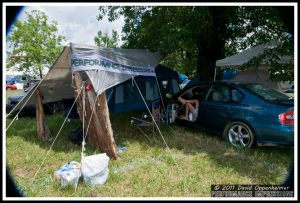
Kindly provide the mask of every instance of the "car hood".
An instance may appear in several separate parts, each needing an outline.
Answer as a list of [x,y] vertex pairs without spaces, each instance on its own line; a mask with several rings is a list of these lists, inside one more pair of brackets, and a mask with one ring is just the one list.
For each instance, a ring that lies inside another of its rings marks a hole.
[[27,93],[19,93],[21,94],[17,94],[8,98],[10,101],[16,102],[21,100],[26,94]]

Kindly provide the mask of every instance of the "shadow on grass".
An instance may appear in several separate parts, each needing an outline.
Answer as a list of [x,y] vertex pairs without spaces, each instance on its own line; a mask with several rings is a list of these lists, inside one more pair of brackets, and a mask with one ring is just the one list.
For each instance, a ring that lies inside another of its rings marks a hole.
[[[260,180],[259,184],[269,184],[281,175],[283,180],[283,181],[292,167],[294,158],[294,149],[286,147],[255,147],[251,149],[239,149],[226,142],[221,136],[210,134],[197,129],[192,129],[187,127],[174,125],[167,126],[163,124],[160,125],[161,131],[166,142],[170,148],[182,151],[186,155],[196,155],[207,157],[217,168],[213,170],[221,170],[224,168],[231,169],[241,175],[249,178],[252,180]],[[150,147],[167,148],[163,140],[157,131],[154,135],[151,128],[149,131],[148,136],[150,140],[137,129],[133,126],[124,125],[124,123],[130,123],[130,117],[127,115],[118,115],[112,119],[112,121],[114,128],[116,143],[123,144],[132,141],[138,141],[145,149]],[[286,170],[286,175],[281,172]]]
[[[294,149],[290,148],[272,147],[256,147],[252,149],[238,149],[233,147],[219,136],[212,135],[201,131],[181,126],[171,125],[171,128],[161,124],[160,127],[165,140],[169,147],[181,151],[187,155],[201,155],[195,161],[201,161],[201,156],[208,157],[216,168],[213,170],[220,170],[223,168],[232,169],[236,172],[253,180],[262,180],[258,184],[267,184],[269,180],[273,180],[277,176],[284,170],[288,170],[292,162],[294,155]],[[156,131],[156,134],[148,133],[149,139],[141,133],[134,126],[130,125],[130,117],[133,116],[137,117],[141,115],[140,113],[122,113],[124,114],[111,115],[111,121],[115,139],[117,146],[121,146],[131,142],[138,142],[142,148],[158,148],[165,149],[166,145],[160,135]],[[41,148],[48,150],[53,141],[42,141],[37,138],[36,133],[35,117],[21,117],[7,132],[7,137],[12,136],[20,136],[26,141],[34,144],[38,144]],[[69,140],[68,136],[71,131],[81,126],[81,121],[72,119],[71,122],[66,122],[55,143],[52,150],[58,152],[81,151],[81,146],[74,144]],[[62,113],[46,116],[46,121],[53,135],[57,135],[65,118]],[[88,154],[92,154],[94,150],[88,144],[87,148]]]
[[[7,137],[13,136],[17,136],[23,138],[27,142],[39,145],[42,148],[48,150],[53,142],[58,133],[58,136],[51,150],[58,152],[68,152],[76,150],[80,153],[82,147],[71,142],[68,137],[69,133],[82,125],[79,119],[71,119],[70,121],[66,121],[62,128],[63,121],[64,123],[65,118],[62,113],[54,113],[56,114],[46,115],[46,123],[48,126],[52,135],[52,139],[48,141],[44,141],[40,140],[37,136],[36,129],[36,120],[35,116],[31,115],[24,115],[18,118],[10,127],[7,131],[6,134]],[[11,122],[12,118],[8,118],[7,121],[7,126]]]

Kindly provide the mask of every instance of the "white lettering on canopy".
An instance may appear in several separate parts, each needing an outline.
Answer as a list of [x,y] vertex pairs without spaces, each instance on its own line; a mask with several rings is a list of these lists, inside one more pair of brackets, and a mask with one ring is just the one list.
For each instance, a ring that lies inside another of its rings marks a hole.
[[141,67],[124,65],[110,59],[108,59],[99,55],[93,54],[89,55],[85,55],[73,54],[71,59],[72,71],[74,72],[78,71],[95,70],[101,70],[110,72],[134,75],[155,76],[155,70],[149,67]]

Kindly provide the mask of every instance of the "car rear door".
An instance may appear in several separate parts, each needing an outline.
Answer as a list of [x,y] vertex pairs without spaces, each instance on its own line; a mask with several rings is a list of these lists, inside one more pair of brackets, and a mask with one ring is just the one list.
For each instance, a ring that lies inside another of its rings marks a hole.
[[[232,118],[233,113],[238,109],[238,102],[236,101],[241,100],[243,95],[236,90],[227,85],[219,84],[213,84],[210,88],[205,98],[201,103],[199,109],[199,121],[201,124],[201,126],[209,130],[217,132],[223,132],[225,126]],[[233,91],[237,92],[239,96],[235,98],[232,97]]]

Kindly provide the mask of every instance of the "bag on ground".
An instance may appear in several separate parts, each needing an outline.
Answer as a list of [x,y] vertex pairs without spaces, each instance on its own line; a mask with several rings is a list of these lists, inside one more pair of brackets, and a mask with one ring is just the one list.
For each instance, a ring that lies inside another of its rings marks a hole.
[[86,183],[93,186],[99,186],[103,185],[106,181],[108,177],[109,172],[108,167],[109,158],[105,153],[101,154],[84,157],[82,159],[81,172],[83,176],[85,183]]

